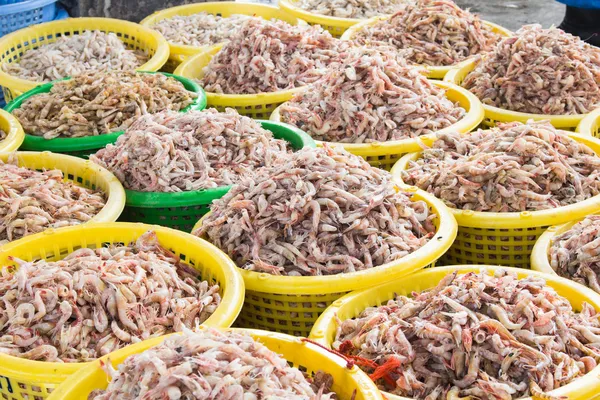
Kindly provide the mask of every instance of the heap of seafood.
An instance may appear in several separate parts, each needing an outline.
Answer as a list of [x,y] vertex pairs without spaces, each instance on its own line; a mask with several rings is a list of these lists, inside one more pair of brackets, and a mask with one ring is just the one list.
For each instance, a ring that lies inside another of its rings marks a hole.
[[118,70],[127,71],[136,69],[148,60],[148,55],[139,50],[129,50],[123,42],[113,33],[107,33],[100,31],[85,31],[80,34],[76,34],[68,36],[62,36],[53,43],[44,44],[36,48],[25,51],[19,60],[15,62],[2,62],[3,71],[15,77],[41,82],[56,80],[77,75],[89,71],[99,71]]
[[89,395],[88,400],[122,400],[167,398],[172,399],[258,399],[327,400],[335,398],[335,393],[330,391],[332,379],[317,379],[307,378],[299,369],[289,366],[286,360],[247,334],[230,331],[221,332],[215,329],[207,329],[196,332],[186,331],[182,334],[167,338],[162,344],[138,354],[128,357],[116,371],[109,362],[104,369],[111,378],[107,390],[96,390]]
[[582,114],[587,113],[600,106],[600,49],[556,28],[543,29],[540,25],[530,25],[522,27],[514,36],[503,40],[477,64],[474,70],[467,75],[462,85],[476,95],[485,104],[513,111],[548,115],[565,114]]
[[408,296],[401,295],[383,305],[365,309],[357,318],[339,322],[334,347],[354,360],[378,385],[381,389],[394,394],[421,400],[475,398],[484,400],[513,399],[529,396],[542,399],[557,399],[544,393],[564,385],[584,375],[595,367],[600,356],[600,324],[596,310],[585,302],[580,312],[575,312],[568,300],[556,293],[542,278],[533,276],[521,279],[511,272],[499,269],[493,277],[486,272],[448,275],[435,288]]
[[222,114],[213,109],[183,113],[168,111],[146,115],[138,118],[118,140],[90,157],[91,160],[112,171],[127,189],[157,192],[176,192],[197,190],[229,185],[238,182],[242,176],[253,174],[255,169],[271,164],[278,154],[287,153],[287,142],[273,138],[272,133],[262,128],[258,122],[239,114],[233,109],[228,109]]
[[419,249],[433,236],[435,229],[433,221],[436,215],[432,214],[424,201],[411,201],[410,196],[395,185],[388,172],[372,167],[361,158],[343,150],[327,148],[301,150],[275,162],[271,167],[260,169],[254,176],[244,179],[222,198],[212,203],[211,211],[195,234],[206,238],[229,255],[240,268],[277,275],[303,276],[330,275],[364,270],[397,260]]
[[205,91],[229,94],[253,94],[263,92],[273,92],[303,86],[314,82],[325,73],[326,67],[340,58],[340,50],[344,43],[334,38],[319,26],[290,25],[282,21],[262,21],[254,19],[246,22],[230,39],[204,69],[204,75],[200,81]]
[[88,72],[69,80],[56,82],[48,93],[40,93],[29,98],[18,108],[13,111],[27,133],[33,135],[51,139],[58,137],[76,137],[93,136],[123,130],[130,126],[136,118],[146,114],[167,110],[179,111],[191,104],[198,94],[186,90],[182,83],[167,75],[116,71],[117,72]]
[[317,0],[302,0],[295,5],[312,13],[342,18],[364,19],[382,15],[392,14],[405,4],[410,0]]
[[331,67],[328,73],[308,90],[298,94],[291,100],[280,107],[281,120],[304,130],[317,140],[336,142],[357,143],[405,139],[431,133],[449,126],[458,121],[466,112],[445,97],[445,92],[423,76],[420,69],[409,66],[406,62],[392,53],[357,49],[350,54],[344,63]]
[[600,261],[598,247],[600,240],[600,216],[596,215],[590,215],[567,231],[555,237],[552,241],[549,253],[550,260],[550,264],[554,271],[561,276],[568,278],[589,287],[600,294],[600,281],[598,275],[600,272]]
[[535,211],[555,208],[583,201],[600,193],[600,158],[588,147],[567,136],[567,132],[556,130],[550,123],[529,121],[526,125],[517,122],[502,124],[490,130],[482,130],[466,135],[455,133],[441,134],[431,148],[423,151],[420,160],[409,162],[409,166],[402,174],[403,181],[428,191],[444,201],[450,207],[467,210],[501,212]]
[[260,18],[241,14],[233,14],[225,17],[204,12],[188,15],[178,15],[158,21],[152,28],[160,33],[171,43],[182,45],[197,46],[205,46],[214,45],[228,40],[239,28],[243,23],[250,19],[255,19],[260,20]]
[[77,185],[65,179],[62,171],[56,170],[37,171],[12,164],[0,162],[0,244],[7,241],[12,241],[27,235],[37,233],[49,228],[56,228],[80,224],[89,221],[102,210],[106,203],[106,197],[104,193],[98,190],[92,190]]
[[435,66],[446,66],[453,65],[464,60],[469,57],[490,51],[500,39],[500,35],[495,33],[476,16],[460,8],[451,0],[418,0],[413,4],[408,4],[390,18],[379,21],[373,25],[363,27],[352,39],[360,45],[391,47],[398,51],[408,62]]
[[197,279],[198,271],[180,261],[176,255],[159,245],[155,232],[149,230],[134,243],[93,249],[85,248],[78,249],[59,261],[36,261],[28,262],[16,259],[18,266],[16,273],[5,267],[0,273],[0,353],[28,359],[52,362],[83,362],[97,358],[126,345],[187,328],[193,328],[205,321],[216,309],[220,302],[219,286]]

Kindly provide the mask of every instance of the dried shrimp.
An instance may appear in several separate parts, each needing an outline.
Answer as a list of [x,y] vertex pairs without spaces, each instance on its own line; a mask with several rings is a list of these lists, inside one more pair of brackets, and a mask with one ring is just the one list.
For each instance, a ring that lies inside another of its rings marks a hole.
[[560,296],[539,277],[517,278],[516,274],[500,269],[493,277],[485,272],[447,275],[436,287],[407,297],[399,296],[383,305],[365,309],[357,318],[339,322],[334,347],[354,360],[385,391],[410,398],[431,400],[442,399],[475,398],[483,400],[514,399],[532,395],[541,399],[555,399],[560,398],[543,393],[565,385],[589,372],[596,366],[600,356],[600,325],[597,312],[585,302],[580,312],[575,312],[568,300]]
[[410,0],[317,0],[303,0],[295,4],[299,7],[312,13],[342,18],[364,19],[382,15],[392,14],[405,4]]
[[162,344],[138,354],[128,357],[117,371],[110,364],[106,364],[105,370],[112,379],[107,389],[92,392],[87,399],[94,400],[123,400],[168,398],[189,399],[236,399],[253,400],[262,399],[325,400],[337,398],[330,388],[332,379],[325,379],[326,384],[319,385],[316,379],[307,378],[299,369],[289,366],[286,360],[247,334],[230,331],[222,332],[212,329],[195,332],[187,331],[183,334],[167,338]]
[[69,80],[55,83],[49,93],[40,93],[29,98],[18,108],[13,111],[27,133],[33,135],[51,139],[58,137],[76,137],[93,136],[123,130],[130,126],[136,118],[146,114],[167,110],[179,111],[191,104],[198,94],[186,90],[182,83],[171,77],[161,74],[154,74],[116,71],[118,72],[88,72]]
[[296,126],[308,132],[314,139],[332,142],[358,143],[378,141],[397,140],[428,134],[451,125],[465,115],[466,111],[446,98],[444,90],[437,87],[423,76],[420,69],[412,67],[393,53],[358,49],[346,58],[345,62],[330,68],[326,75],[314,84],[311,89],[295,95],[293,99],[280,107],[281,120]]
[[535,211],[555,208],[583,201],[600,193],[600,158],[589,147],[568,137],[566,132],[557,130],[548,122],[530,122],[525,125],[517,122],[502,124],[490,130],[482,130],[466,135],[455,133],[439,135],[432,148],[423,151],[421,159],[410,163],[409,168],[401,174],[404,181],[428,191],[444,201],[450,207],[467,210],[501,212]]
[[88,221],[101,211],[106,203],[106,195],[100,191],[93,190],[78,186],[70,181],[65,181],[63,172],[59,170],[38,171],[22,167],[9,163],[0,163],[0,243],[16,240],[24,236],[40,232],[49,228],[56,228],[80,224]]
[[340,274],[368,269],[399,259],[423,246],[435,233],[433,220],[436,216],[430,213],[427,203],[420,201],[411,201],[409,195],[395,186],[388,172],[372,167],[361,158],[343,150],[327,148],[300,150],[279,160],[270,167],[261,169],[253,177],[245,178],[222,198],[212,203],[211,212],[194,235],[203,236],[227,253],[241,268],[278,275],[305,276]]
[[273,92],[303,86],[314,82],[323,75],[328,65],[340,59],[340,50],[345,44],[318,26],[290,25],[282,21],[267,22],[249,20],[230,39],[204,69],[204,75],[200,82],[205,90],[209,92],[232,94],[253,94],[263,92]]
[[409,4],[388,19],[380,21],[373,25],[365,27],[352,39],[361,45],[391,47],[398,50],[405,59],[412,63],[434,66],[446,66],[453,65],[475,55],[490,51],[500,39],[500,35],[496,34],[489,28],[476,16],[467,11],[460,9],[452,0],[418,0],[413,4]]
[[69,36],[63,36],[53,43],[44,44],[37,48],[25,51],[18,62],[3,63],[2,67],[5,72],[15,77],[40,82],[56,80],[90,71],[126,70],[135,70],[149,59],[148,55],[139,50],[129,50],[123,42],[113,33],[107,33],[95,30]]
[[140,191],[171,192],[192,191],[229,185],[238,182],[242,176],[252,174],[255,169],[271,164],[276,156],[287,151],[287,142],[273,138],[272,133],[262,128],[258,122],[239,114],[233,109],[227,109],[225,113],[220,113],[213,109],[183,113],[168,111],[143,116],[136,120],[114,145],[109,145],[89,158],[113,172],[126,188]]
[[462,85],[479,97],[484,104],[519,112],[551,115],[564,114],[580,114],[587,113],[600,106],[600,49],[556,28],[544,29],[539,25],[529,25],[520,29],[514,37],[504,39],[478,63],[474,70],[467,75]]
[[93,249],[83,248],[76,250],[59,261],[40,261],[28,262],[17,260],[19,267],[14,273],[7,268],[2,269],[0,276],[0,353],[32,360],[55,362],[80,362],[89,361],[132,343],[188,328],[192,328],[205,321],[216,309],[220,302],[219,287],[197,279],[198,272],[180,261],[176,255],[161,247],[154,231],[148,231],[134,243]]

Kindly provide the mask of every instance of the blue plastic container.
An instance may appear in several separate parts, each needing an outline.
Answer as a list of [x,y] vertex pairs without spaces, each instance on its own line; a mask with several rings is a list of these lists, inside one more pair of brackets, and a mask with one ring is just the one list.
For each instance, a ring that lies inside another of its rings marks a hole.
[[[0,7],[0,36],[3,36],[14,31],[33,25],[54,20],[57,13],[57,0],[30,0],[18,2],[13,2],[13,0],[0,0],[4,3]],[[12,4],[6,4],[6,2],[12,2]]]

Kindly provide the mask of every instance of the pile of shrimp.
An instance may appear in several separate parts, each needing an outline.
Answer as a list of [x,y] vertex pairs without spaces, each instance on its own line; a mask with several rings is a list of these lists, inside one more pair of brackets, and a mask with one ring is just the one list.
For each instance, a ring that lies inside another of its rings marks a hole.
[[299,369],[289,366],[286,360],[246,333],[208,329],[195,332],[186,331],[182,334],[168,338],[160,345],[129,357],[115,370],[109,362],[103,367],[111,380],[106,390],[96,390],[89,395],[89,400],[178,399],[248,399],[327,400],[336,398],[336,394],[330,391],[332,380],[330,375],[318,371],[314,378],[307,378]]
[[334,38],[319,26],[290,25],[282,21],[270,21],[248,20],[230,39],[203,70],[204,75],[199,81],[207,92],[231,94],[252,94],[264,92],[274,92],[306,85],[314,82],[323,75],[329,65],[342,57],[340,52],[345,43]]
[[4,140],[7,136],[7,133],[2,129],[0,129],[0,140]]
[[450,207],[466,210],[500,212],[515,212],[545,210],[573,204],[600,194],[600,157],[585,145],[569,137],[565,131],[556,130],[550,123],[529,121],[526,125],[518,122],[502,124],[490,130],[482,130],[466,135],[456,133],[440,134],[431,148],[423,151],[420,160],[409,162],[409,166],[402,174],[403,181],[428,191],[444,201]]
[[303,0],[295,4],[299,7],[312,13],[342,18],[364,19],[382,15],[392,14],[401,7],[409,2],[409,0],[317,0]]
[[556,293],[542,278],[534,276],[518,279],[515,273],[500,269],[493,277],[486,272],[447,275],[435,288],[408,296],[400,295],[384,304],[365,309],[357,318],[339,322],[333,347],[354,360],[386,392],[421,400],[472,398],[484,400],[513,399],[530,396],[542,399],[558,399],[544,393],[565,385],[589,372],[595,367],[600,356],[600,324],[596,310],[585,302],[580,312],[575,312],[568,300]]
[[304,130],[317,140],[333,142],[358,143],[404,139],[432,133],[452,125],[465,115],[466,111],[446,98],[444,90],[439,88],[423,76],[420,69],[410,66],[402,59],[392,52],[363,49],[357,49],[350,52],[344,63],[331,67],[328,73],[308,90],[298,94],[290,101],[280,107],[281,120]]
[[543,29],[540,25],[528,25],[520,29],[514,37],[504,39],[478,63],[474,70],[467,75],[462,85],[479,97],[484,104],[520,112],[551,115],[564,114],[582,114],[587,113],[600,106],[600,49],[586,43],[578,38],[556,28]]
[[413,4],[409,4],[388,19],[384,19],[370,26],[364,26],[353,39],[359,45],[393,47],[408,61],[412,63],[434,66],[446,66],[453,65],[475,55],[490,51],[500,39],[500,35],[495,33],[476,16],[467,11],[461,9],[451,0],[418,0]]
[[142,115],[167,110],[179,111],[191,104],[198,94],[186,90],[182,83],[171,77],[161,74],[155,74],[116,71],[112,72],[88,72],[69,80],[55,83],[49,93],[40,93],[29,98],[11,113],[19,119],[25,131],[29,134],[50,139],[58,137],[78,137],[93,136],[123,130],[130,126],[134,120]]
[[255,169],[271,164],[276,156],[288,151],[287,142],[273,138],[272,133],[262,128],[258,122],[239,114],[233,109],[228,109],[223,114],[214,109],[184,113],[169,111],[143,116],[136,120],[115,144],[111,144],[90,157],[91,160],[113,172],[126,188],[139,191],[164,192],[174,192],[191,191],[230,185],[240,180],[242,176],[251,175]]
[[250,19],[262,20],[260,18],[247,15],[233,14],[225,17],[204,12],[200,12],[192,15],[178,15],[164,19],[156,23],[152,28],[160,33],[171,43],[180,45],[199,46],[208,46],[217,44],[226,41],[236,32],[243,23]]
[[80,224],[89,221],[100,212],[106,203],[106,196],[102,191],[88,189],[77,185],[65,179],[62,171],[56,170],[37,171],[9,163],[0,163],[0,244],[18,239],[28,235],[41,232],[49,228],[56,228]]
[[568,278],[589,287],[600,294],[600,281],[598,275],[600,272],[600,254],[598,245],[600,242],[600,216],[596,215],[590,215],[567,231],[553,238],[549,253],[550,263],[555,272],[561,276]]
[[243,269],[279,275],[301,276],[331,275],[365,270],[400,259],[425,245],[435,232],[433,220],[437,215],[431,214],[425,201],[411,201],[410,196],[395,185],[389,173],[369,165],[366,161],[343,150],[326,147],[318,149],[304,149],[278,160],[270,167],[261,169],[252,177],[244,179],[222,198],[212,203],[211,211],[195,234],[206,238],[229,255]]
[[113,33],[107,33],[95,30],[96,31],[85,31],[80,34],[61,37],[53,43],[43,44],[37,48],[26,50],[17,62],[2,63],[3,71],[15,77],[40,82],[45,82],[74,76],[89,71],[97,71],[120,70],[125,71],[134,70],[150,59],[142,50],[129,50],[123,42]]
[[132,343],[188,328],[193,328],[205,321],[216,309],[220,303],[219,286],[197,279],[198,271],[180,261],[178,256],[161,247],[154,231],[148,231],[129,245],[116,245],[95,249],[83,248],[76,250],[59,261],[36,261],[28,262],[17,259],[18,268],[15,273],[10,267],[3,268],[0,273],[0,353],[27,359],[51,362],[83,362],[92,360]]

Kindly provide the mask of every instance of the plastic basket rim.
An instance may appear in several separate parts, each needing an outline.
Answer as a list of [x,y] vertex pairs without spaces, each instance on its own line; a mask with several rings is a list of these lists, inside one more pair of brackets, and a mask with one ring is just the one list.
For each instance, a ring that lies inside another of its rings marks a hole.
[[[47,150],[57,152],[69,152],[99,149],[114,141],[126,131],[120,130],[95,136],[91,136],[71,138],[70,137],[64,138],[60,137],[51,139],[46,139],[42,136],[33,135],[25,133],[23,145],[29,149],[36,151],[43,151]],[[196,93],[198,96],[191,104],[179,111],[186,112],[193,110],[202,110],[206,107],[207,101],[203,89],[195,82],[187,78],[182,77],[169,73],[156,71],[136,71],[136,73],[155,74],[161,74],[172,78],[183,84],[184,88],[188,91]],[[11,101],[3,109],[12,114],[14,110],[21,108],[23,102],[39,94],[48,93],[56,83],[72,79],[69,77],[45,83],[34,88],[20,95]]]
[[58,3],[58,0],[28,0],[16,3],[8,4],[0,6],[0,16],[30,12],[38,8],[42,8],[49,5],[53,3]]
[[[454,132],[467,133],[473,130],[483,121],[484,115],[482,104],[476,96],[467,90],[452,83],[428,79],[433,84],[447,91],[453,91],[462,94],[468,101],[469,105],[465,116],[455,123],[446,128],[440,130],[433,133],[417,137],[398,140],[392,140],[384,142],[353,143],[315,141],[320,146],[326,144],[333,146],[343,146],[348,152],[360,152],[361,155],[375,155],[379,154],[383,151],[390,152],[402,152],[407,146],[414,147],[420,147],[419,143],[429,144],[435,140],[437,134]],[[275,121],[281,121],[280,108],[286,103],[283,103],[274,110],[270,118]]]
[[585,217],[559,225],[555,225],[551,226],[539,237],[534,246],[531,253],[531,269],[537,271],[553,275],[559,276],[551,266],[549,259],[549,251],[554,238],[570,229],[576,224],[582,221]]
[[[264,293],[291,295],[325,294],[351,291],[380,284],[381,277],[385,276],[387,280],[402,277],[413,273],[434,262],[448,250],[456,237],[458,230],[456,221],[449,209],[438,199],[426,192],[413,186],[402,185],[397,185],[398,189],[413,195],[416,199],[425,201],[428,205],[439,218],[439,226],[434,235],[426,244],[415,251],[395,261],[361,271],[341,274],[322,276],[277,276],[262,272],[249,271],[239,268],[247,289],[253,291]],[[196,231],[207,217],[213,212],[211,211],[199,220],[191,231]]]
[[[548,226],[561,224],[581,217],[600,210],[600,194],[599,194],[577,203],[546,210],[536,211],[508,212],[504,213],[496,212],[486,212],[448,208],[455,217],[459,226],[489,229],[518,229]],[[422,151],[405,154],[395,163],[390,172],[397,183],[404,183],[401,175],[410,161],[415,161],[420,157]],[[600,158],[600,140],[589,136],[570,132],[566,132],[570,138],[591,148]]]
[[[179,207],[196,205],[201,204],[209,204],[214,200],[219,198],[226,194],[233,185],[227,185],[214,188],[183,192],[147,192],[125,189],[126,197],[126,205],[139,208],[172,207]],[[275,126],[285,130],[291,135],[297,137],[302,144],[302,148],[315,148],[316,145],[313,139],[305,132],[293,126],[284,123],[265,120],[255,120],[265,129],[270,131]]]
[[[556,128],[574,128],[590,113],[582,114],[538,114],[521,112],[508,110],[482,103],[485,112],[485,116],[489,118],[500,122],[515,121],[525,122],[531,119],[538,121],[543,120],[549,120]],[[444,81],[453,83],[461,86],[459,76],[463,74],[467,75],[477,66],[477,60],[467,60],[467,62],[450,70],[444,77]]]
[[[233,6],[249,6],[258,10],[269,10],[280,14],[289,15],[279,8],[271,5],[258,3],[229,1],[218,2],[218,1],[209,2],[185,4],[160,10],[151,14],[140,21],[140,25],[150,28],[157,23],[162,20],[170,18],[174,16],[187,16],[205,11],[204,9],[217,5],[224,7]],[[178,56],[186,57],[209,49],[212,46],[226,43],[226,41],[219,43],[211,44],[203,46],[198,46],[179,44],[174,43],[167,40],[170,48],[170,58],[173,59]],[[189,14],[179,14],[178,11],[186,11],[195,10]],[[243,12],[234,12],[237,14],[250,15]],[[291,15],[296,21],[297,25],[300,20]]]
[[286,0],[279,0],[278,5],[281,9],[298,18],[311,23],[317,23],[321,25],[331,26],[335,27],[348,28],[365,20],[364,19],[356,18],[348,18],[328,16],[311,12],[303,9],[293,4],[292,1]]
[[[478,57],[478,55],[473,55],[455,64],[447,66],[432,66],[423,64],[418,66],[426,69],[428,73],[429,78],[443,79],[452,70],[461,68],[472,63],[474,58]],[[385,16],[379,16],[364,20],[352,26],[342,34],[341,40],[351,40],[356,33],[364,28],[364,27],[373,25],[383,20],[390,19],[392,15]],[[504,37],[509,37],[513,35],[513,32],[497,24],[485,20],[481,20],[481,23],[494,31]]]
[[[35,25],[15,31],[0,38],[0,52],[12,48],[20,48],[22,38],[24,43],[43,36],[53,35],[52,41],[44,41],[44,44],[54,42],[57,34],[72,30],[100,30],[104,32],[122,33],[125,29],[138,30],[140,34],[146,37],[151,37],[156,44],[156,50],[146,63],[139,66],[135,71],[158,70],[169,58],[169,46],[165,38],[157,32],[133,22],[111,18],[97,17],[81,17],[79,18],[69,18],[62,20],[56,20]],[[12,90],[24,92],[47,82],[39,82],[16,77],[8,74],[0,67],[0,84]],[[103,28],[89,28],[89,25],[95,26],[95,23],[101,24]]]
[[598,108],[584,116],[581,120],[577,127],[576,132],[586,135],[594,136],[593,129],[594,125],[597,124],[600,126],[600,108]]
[[[330,344],[325,335],[328,327],[336,323],[335,315],[340,308],[352,306],[357,301],[373,297],[377,292],[398,284],[407,286],[406,281],[411,280],[417,282],[421,276],[444,276],[456,270],[460,273],[477,272],[483,269],[489,273],[502,269],[515,273],[519,276],[534,276],[544,278],[551,288],[553,283],[558,284],[568,289],[582,293],[588,302],[593,303],[594,308],[600,308],[600,295],[590,289],[565,278],[536,271],[513,267],[482,265],[472,265],[467,264],[454,266],[443,266],[422,270],[414,274],[390,281],[375,287],[354,291],[341,297],[326,309],[319,317],[313,326],[309,337],[329,348]],[[600,369],[600,364],[590,372],[570,383],[547,393],[555,396],[571,394],[586,387],[596,388]],[[382,392],[389,400],[412,400],[408,398]],[[535,398],[529,397],[520,400],[535,400]],[[588,390],[590,394],[593,392]]]
[[[281,102],[289,100],[293,95],[307,89],[309,85],[273,92],[263,92],[255,94],[222,94],[205,91],[207,99],[209,105],[240,106],[253,106]],[[217,44],[203,51],[197,53],[187,58],[175,69],[174,73],[181,76],[191,79],[198,79],[198,77],[191,76],[185,71],[189,65],[199,65],[203,68],[207,66],[211,59],[220,51],[224,44]],[[208,62],[203,63],[200,60],[204,58],[208,59]]]
[[7,134],[6,138],[0,141],[0,153],[5,152],[11,152],[17,150],[21,145],[24,139],[24,132],[22,127],[18,120],[13,115],[9,113],[4,110],[0,109],[0,120],[3,120],[7,122],[9,126],[9,131],[5,133]]
[[[223,268],[227,283],[221,302],[216,311],[204,322],[215,326],[232,324],[241,310],[243,303],[243,296],[237,295],[245,292],[244,283],[234,263],[223,252],[207,241],[181,231],[166,227],[148,224],[123,222],[111,222],[109,223],[98,223],[60,228],[27,236],[19,240],[8,243],[0,247],[0,256],[10,253],[16,248],[31,246],[38,242],[53,238],[60,239],[74,232],[83,231],[82,234],[91,235],[99,231],[110,229],[118,229],[120,234],[124,232],[139,232],[138,237],[148,230],[152,230],[161,235],[170,235],[181,239],[181,246],[189,248],[191,246],[208,248],[215,258],[219,259],[218,267]],[[97,361],[97,359],[93,361],[74,363],[63,363],[34,361],[0,353],[0,370],[4,373],[10,373],[10,378],[28,380],[35,376],[35,381],[48,380],[56,383],[57,379],[66,377],[76,371]],[[111,234],[103,233],[110,238]],[[154,339],[165,338],[162,336]],[[134,344],[125,348],[138,345]]]
[[90,223],[112,222],[118,218],[124,208],[125,202],[125,192],[119,180],[109,171],[103,167],[92,163],[90,161],[68,155],[45,151],[41,152],[19,151],[12,153],[0,153],[0,160],[6,163],[10,156],[16,156],[19,166],[25,167],[30,169],[47,168],[60,169],[66,177],[67,172],[57,167],[47,167],[47,165],[54,165],[66,162],[79,171],[92,171],[101,180],[106,184],[108,190],[100,189],[107,197],[106,205],[90,220],[76,226],[86,225]]
[[[355,365],[350,369],[347,368],[347,361],[337,355],[301,338],[282,333],[255,329],[227,327],[229,328],[216,328],[221,331],[231,331],[250,334],[256,340],[260,341],[261,338],[267,338],[280,342],[285,342],[302,346],[308,356],[316,353],[333,361],[349,375],[361,392],[365,399],[383,400],[381,393],[374,383],[369,379],[367,375],[363,372]],[[65,397],[70,398],[74,397],[78,388],[85,383],[80,381],[87,379],[89,375],[101,368],[99,360],[104,362],[108,362],[108,356],[103,356],[102,358],[89,363],[66,381],[50,395],[49,399],[59,400]],[[125,358],[161,344],[166,339],[182,333],[173,333],[171,334],[147,340],[124,348],[110,354],[117,359]],[[200,330],[206,329],[206,326],[201,326]]]

